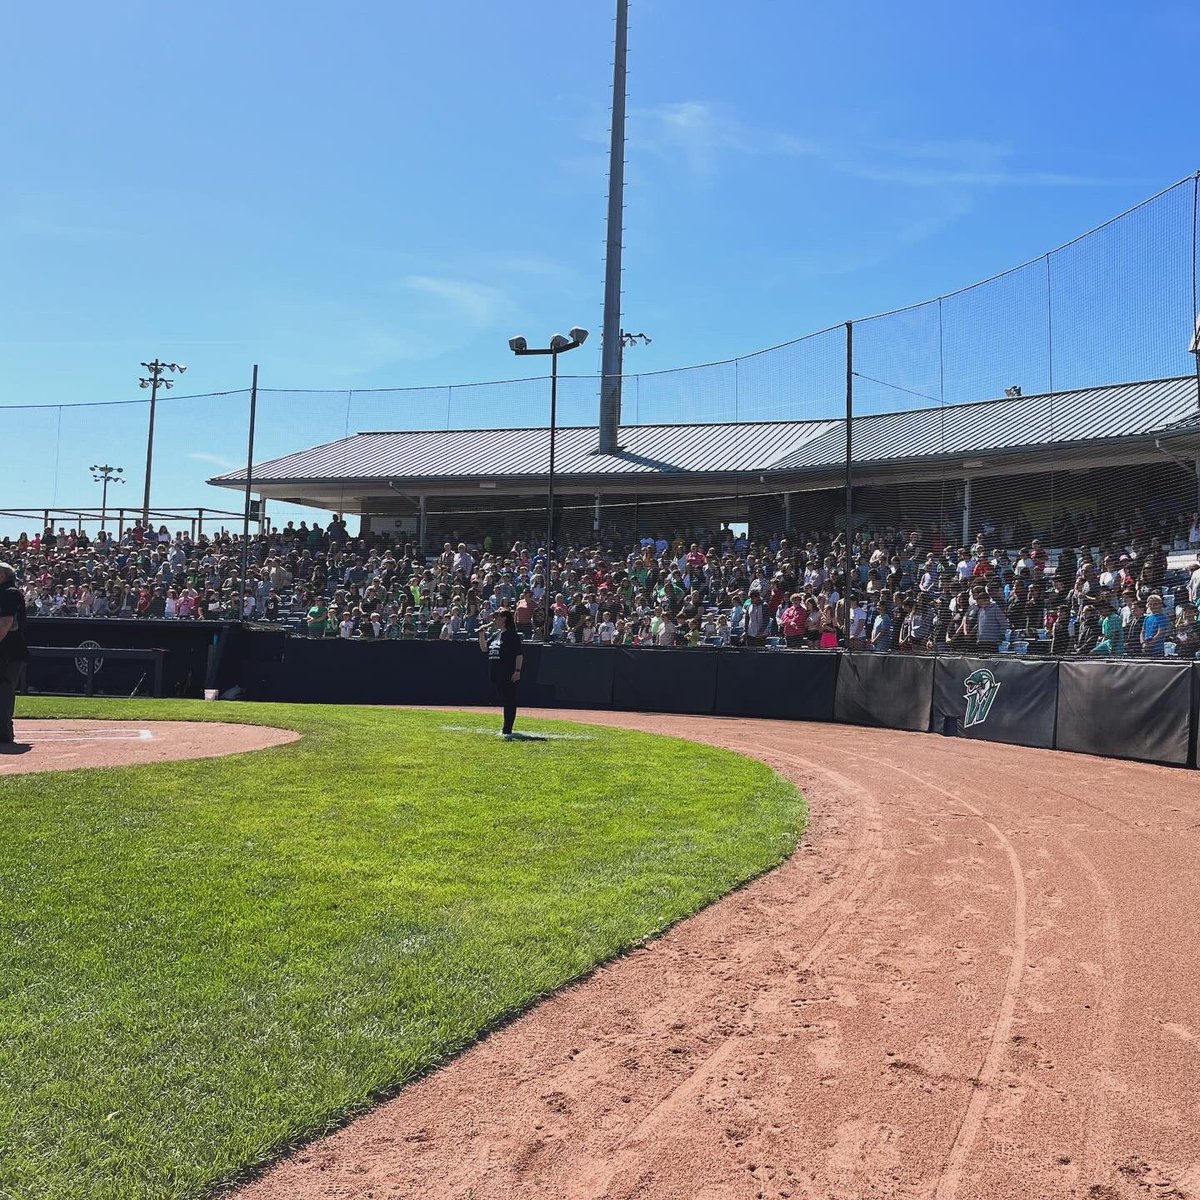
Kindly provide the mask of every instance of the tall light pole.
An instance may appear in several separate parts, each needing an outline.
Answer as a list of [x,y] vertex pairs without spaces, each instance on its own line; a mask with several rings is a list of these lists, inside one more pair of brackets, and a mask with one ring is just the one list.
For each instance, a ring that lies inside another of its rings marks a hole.
[[509,339],[509,347],[517,356],[538,355],[550,355],[552,360],[549,440],[547,557],[545,587],[546,598],[543,640],[549,642],[551,626],[551,567],[554,557],[554,539],[555,527],[554,504],[557,381],[557,359],[559,355],[579,347],[585,342],[588,336],[588,330],[573,326],[568,335],[556,334],[551,338],[549,348],[529,348],[526,338],[519,336]]
[[93,481],[102,482],[102,506],[100,531],[104,531],[106,527],[107,489],[110,482],[119,484],[123,484],[127,481],[121,477],[124,473],[124,469],[120,467],[113,467],[109,465],[93,465],[89,468],[93,473]]
[[156,359],[152,362],[139,364],[147,370],[149,376],[139,378],[139,387],[151,390],[143,506],[142,521],[143,530],[149,526],[153,445],[157,391],[160,386],[168,390],[174,386],[174,381],[163,377],[166,372],[177,372],[181,374],[186,370],[186,366],[174,363],[165,363]]
[[617,450],[621,413],[622,383],[620,364],[622,345],[620,334],[623,231],[628,29],[628,0],[617,0],[616,13],[606,252],[600,408],[599,451],[611,454]]

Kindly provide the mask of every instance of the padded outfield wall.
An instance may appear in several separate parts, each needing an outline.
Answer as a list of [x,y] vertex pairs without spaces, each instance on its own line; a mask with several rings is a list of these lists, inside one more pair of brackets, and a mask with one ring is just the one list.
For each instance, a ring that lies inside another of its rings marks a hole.
[[[918,732],[953,732],[961,737],[1177,765],[1196,765],[1200,664],[1181,661],[1035,660],[1019,657],[917,656],[809,651],[557,647],[527,643],[520,699],[525,707],[616,710],[823,721]],[[31,624],[31,642],[36,646],[164,650],[164,695],[199,698],[206,688],[239,689],[239,696],[256,701],[490,707],[496,700],[484,657],[474,642],[313,640],[228,624],[42,618]],[[71,658],[42,658],[31,662],[26,683],[31,693],[80,694],[86,687],[86,671]],[[97,694],[118,696],[145,691],[145,664],[109,659],[96,674]]]

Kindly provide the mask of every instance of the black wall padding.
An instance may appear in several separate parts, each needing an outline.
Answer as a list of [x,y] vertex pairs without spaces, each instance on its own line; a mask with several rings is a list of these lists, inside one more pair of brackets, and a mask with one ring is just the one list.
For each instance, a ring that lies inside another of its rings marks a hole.
[[248,700],[365,704],[493,705],[497,696],[488,676],[487,660],[476,643],[448,643],[433,641],[350,641],[341,639],[317,640],[290,638],[279,662],[244,663],[243,684]]
[[614,668],[616,655],[613,649],[596,647],[526,645],[525,665],[518,694],[519,705],[533,707],[611,709],[613,704]]
[[591,652],[613,654],[614,661],[613,707],[620,710],[681,713],[686,714],[713,714],[715,705],[718,651],[630,648],[618,647]]
[[1054,748],[1059,664],[1053,661],[1033,661],[1023,658],[984,658],[955,656],[936,659],[931,729],[942,733],[946,716],[957,718],[957,733],[969,738],[1044,748]]
[[1191,741],[1188,765],[1196,768],[1200,763],[1200,661],[1193,666],[1192,685],[1191,718]]
[[[29,622],[28,639],[30,646],[75,647],[88,640],[112,649],[166,649],[163,668],[163,697],[201,698],[205,686],[210,646],[233,627],[217,622],[151,622],[134,620],[38,617]],[[30,663],[27,675],[30,692],[84,693],[85,676],[77,670],[73,659],[35,659]],[[129,696],[144,673],[141,694],[149,694],[153,686],[153,663],[107,659],[96,677],[96,693]]]
[[1059,670],[1059,707],[1056,745],[1057,749],[1176,765],[1186,765],[1189,756],[1192,695],[1192,663],[1107,661],[1062,661]]
[[733,649],[723,649],[717,655],[716,713],[720,715],[763,717],[832,722],[839,655],[833,653],[802,651],[775,652]]
[[835,721],[845,723],[917,731],[928,731],[933,688],[934,659],[901,655],[878,655],[865,652],[844,655],[837,673],[835,708]]

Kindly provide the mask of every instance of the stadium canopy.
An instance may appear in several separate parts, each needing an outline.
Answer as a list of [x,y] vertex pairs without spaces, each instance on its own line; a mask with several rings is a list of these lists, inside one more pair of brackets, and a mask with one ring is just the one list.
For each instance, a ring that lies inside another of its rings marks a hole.
[[[1200,379],[1182,377],[857,417],[852,426],[854,486],[1029,474],[1065,467],[1078,471],[1162,461],[1163,450],[1192,462],[1200,457]],[[264,499],[329,510],[378,514],[401,510],[419,497],[479,495],[528,495],[547,486],[549,431],[545,428],[364,432],[254,465],[250,489]],[[840,488],[844,485],[846,440],[844,419],[739,423],[624,425],[617,453],[598,453],[595,426],[559,428],[555,448],[556,490],[561,494],[619,496],[693,494],[746,483],[790,493]],[[209,479],[217,487],[245,490],[245,470]]]

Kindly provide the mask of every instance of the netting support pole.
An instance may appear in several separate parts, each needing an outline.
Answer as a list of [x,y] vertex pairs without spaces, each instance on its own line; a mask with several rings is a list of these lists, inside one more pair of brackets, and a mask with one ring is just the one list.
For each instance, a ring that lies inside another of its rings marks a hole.
[[250,517],[252,501],[251,494],[253,471],[253,460],[258,382],[258,365],[254,363],[252,371],[252,383],[250,395],[248,449],[243,521],[243,537],[241,563],[242,596],[240,600],[242,611],[239,615],[239,621],[245,613],[244,595],[248,582],[249,556],[249,537]]
[[547,520],[545,602],[542,633],[543,641],[549,642],[552,629],[552,598],[549,588],[550,569],[555,557],[555,462],[557,411],[557,363],[558,353],[552,341],[550,349],[551,365],[551,396],[549,430],[549,456],[547,484]]
[[425,551],[427,540],[427,499],[426,495],[422,493],[419,497],[418,548],[423,555]]
[[968,547],[972,544],[969,540],[969,532],[971,512],[972,490],[972,481],[969,476],[964,478],[964,493],[962,527],[962,545]]
[[852,436],[853,406],[853,321],[845,323],[846,336],[845,423],[845,491],[844,580],[843,610],[845,615],[846,639],[846,650],[850,649],[851,612],[853,605],[853,587],[852,583],[853,565],[852,549],[853,543],[852,456],[853,447]]

